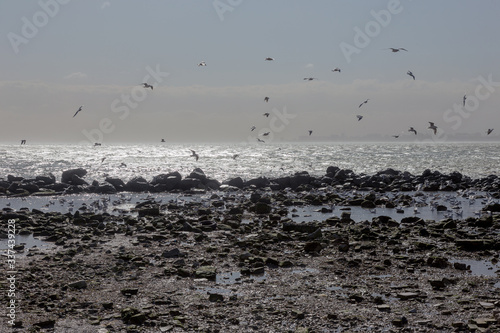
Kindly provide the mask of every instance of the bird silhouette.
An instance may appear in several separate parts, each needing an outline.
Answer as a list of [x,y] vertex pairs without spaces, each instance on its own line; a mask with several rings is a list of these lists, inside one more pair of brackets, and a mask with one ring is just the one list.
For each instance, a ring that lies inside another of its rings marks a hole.
[[313,132],[312,130],[307,131],[309,132],[309,136],[311,136]]
[[404,48],[387,48],[391,50],[392,50],[393,54],[394,53],[401,51],[409,51]]
[[269,117],[270,113],[267,113],[267,112],[263,114],[265,117]]
[[76,112],[73,117],[74,117],[81,111],[82,111],[83,106],[84,105],[80,106],[78,110]]
[[491,132],[495,129],[492,128],[487,130],[487,135],[491,134]]
[[465,108],[465,105],[467,97],[465,94],[463,97],[463,105]]
[[415,76],[414,75],[411,71],[407,71],[407,75],[411,76],[413,79],[414,80],[415,80]]
[[151,88],[149,89],[153,90],[153,86],[147,83],[142,83],[143,87],[146,88]]
[[268,61],[274,61],[274,58],[270,57],[266,57],[265,60]]
[[256,126],[252,126],[251,129],[251,131],[254,131],[256,128]]
[[203,61],[199,63],[198,66],[207,66],[205,61]]
[[358,120],[359,121],[364,117],[362,115],[358,115],[356,116]]
[[432,129],[433,130],[435,135],[437,134],[437,126],[434,126],[436,125],[432,122],[429,122],[430,125],[429,125],[428,129]]
[[196,161],[198,161],[199,157],[199,156],[195,151],[190,149],[190,150],[192,154],[192,155],[190,156],[195,157]]
[[407,131],[412,132],[416,135],[417,135],[417,131],[412,127],[409,127],[411,128]]
[[266,96],[264,99],[265,102],[268,102],[270,98]]
[[368,103],[369,99],[366,100],[359,105],[358,108],[359,108],[364,104]]

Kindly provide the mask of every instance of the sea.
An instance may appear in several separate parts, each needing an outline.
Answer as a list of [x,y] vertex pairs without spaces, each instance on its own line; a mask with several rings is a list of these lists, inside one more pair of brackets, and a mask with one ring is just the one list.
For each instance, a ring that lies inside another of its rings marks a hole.
[[[59,182],[63,170],[82,168],[88,171],[85,179],[102,181],[107,177],[118,177],[125,181],[137,176],[141,176],[148,180],[159,174],[177,171],[184,177],[196,168],[201,168],[208,177],[221,181],[239,176],[246,180],[262,176],[271,178],[293,174],[300,171],[306,171],[313,176],[323,176],[330,165],[352,170],[356,173],[371,174],[390,168],[415,174],[420,174],[427,169],[444,173],[459,172],[472,178],[478,178],[500,173],[500,143],[300,143],[174,144],[167,143],[89,146],[75,145],[0,145],[0,178],[5,178],[9,175],[20,176],[27,178],[53,173]],[[192,155],[192,149],[199,156],[198,160]]]

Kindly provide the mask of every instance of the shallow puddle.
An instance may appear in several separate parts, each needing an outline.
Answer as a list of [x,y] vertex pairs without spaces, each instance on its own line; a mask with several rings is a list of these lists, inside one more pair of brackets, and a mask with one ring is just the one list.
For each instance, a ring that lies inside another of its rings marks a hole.
[[461,263],[470,266],[470,271],[472,275],[479,276],[498,276],[498,272],[500,271],[500,263],[493,264],[489,261],[483,260],[459,259],[453,259],[449,260],[451,264],[457,263]]
[[[383,216],[388,216],[400,223],[402,218],[410,216],[418,216],[425,220],[441,220],[450,217],[457,219],[464,219],[470,217],[476,217],[480,216],[480,211],[486,204],[485,200],[465,198],[456,194],[455,192],[425,192],[423,196],[419,196],[415,197],[415,192],[405,192],[404,194],[411,196],[415,198],[415,206],[391,208],[377,207],[372,209],[364,208],[357,206],[333,206],[329,205],[317,206],[303,205],[305,206],[293,206],[289,208],[290,212],[288,216],[295,222],[302,222],[323,221],[328,218],[333,217],[340,217],[342,213],[347,210],[351,214],[351,218],[355,221],[362,221],[366,220],[371,221],[372,217]],[[443,205],[449,209],[446,211],[438,211],[432,206]],[[330,210],[334,209],[330,212],[321,212]],[[478,192],[477,195],[485,195]],[[387,197],[392,198],[389,193]],[[359,192],[364,195],[368,194]]]
[[[37,238],[34,238],[32,234],[30,235],[15,235],[15,245],[24,245],[24,251],[16,251],[17,254],[22,254],[26,252],[26,250],[36,247],[42,249],[52,247],[53,245],[52,243],[41,240]],[[8,239],[0,239],[0,254],[6,254],[8,248],[9,250],[8,243]]]

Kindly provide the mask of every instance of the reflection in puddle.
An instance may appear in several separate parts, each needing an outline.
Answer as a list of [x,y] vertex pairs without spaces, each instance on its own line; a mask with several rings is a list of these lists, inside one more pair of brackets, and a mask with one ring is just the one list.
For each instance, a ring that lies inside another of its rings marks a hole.
[[241,273],[239,272],[228,272],[224,273],[220,273],[216,275],[216,284],[234,284],[241,281]]
[[[242,276],[240,272],[238,271],[233,271],[235,272],[230,272],[218,273],[216,276],[216,284],[229,285],[234,284],[241,283],[245,276]],[[265,274],[255,275],[249,275],[248,278],[252,280],[254,281],[252,282],[261,282],[267,279],[267,273],[263,273]]]
[[[34,238],[32,234],[28,235],[15,235],[15,245],[24,245],[24,251],[31,248],[35,247],[40,248],[48,248],[54,245],[53,244],[36,238]],[[8,245],[8,239],[0,239],[0,253],[3,254],[7,253]],[[23,251],[15,251],[18,253],[23,253]]]
[[[305,222],[322,221],[333,216],[340,217],[345,208],[349,211],[353,220],[358,221],[370,220],[374,217],[383,216],[388,216],[399,223],[403,217],[416,216],[420,217],[424,220],[439,220],[451,217],[459,219],[464,219],[470,217],[478,217],[478,212],[480,212],[486,203],[482,200],[472,200],[468,197],[461,196],[457,193],[451,192],[424,192],[415,197],[415,192],[404,193],[415,198],[414,206],[392,208],[378,207],[370,209],[357,206],[314,206],[310,205],[296,206],[289,207],[290,212],[288,217],[295,222]],[[447,208],[445,211],[437,211],[436,206],[441,205]],[[389,199],[393,199],[395,195],[387,194]],[[359,194],[369,194],[361,191],[360,190]],[[476,193],[482,195],[485,193]]]
[[477,276],[497,276],[497,273],[500,269],[500,264],[492,264],[490,261],[482,260],[458,259],[449,260],[451,264],[458,263],[464,264],[470,267],[471,274]]

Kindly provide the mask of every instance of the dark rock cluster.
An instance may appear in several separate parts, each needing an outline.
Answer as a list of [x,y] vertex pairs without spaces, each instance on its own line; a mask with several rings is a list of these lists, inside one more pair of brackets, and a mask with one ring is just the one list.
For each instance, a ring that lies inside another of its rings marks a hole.
[[223,188],[252,189],[269,188],[273,190],[282,190],[288,188],[295,190],[308,190],[330,186],[340,189],[355,189],[381,192],[398,191],[404,192],[417,190],[426,191],[454,191],[468,189],[475,189],[483,191],[495,192],[500,190],[500,178],[494,174],[483,178],[473,179],[458,172],[444,174],[437,171],[426,170],[420,175],[389,169],[383,170],[371,175],[357,174],[350,170],[342,169],[330,165],[323,176],[312,176],[306,171],[298,172],[292,175],[273,178],[261,177],[245,180],[240,177],[231,178],[222,182],[207,176],[201,169],[197,168],[184,178],[179,172],[172,172],[158,175],[149,181],[139,175],[125,182],[119,178],[107,177],[103,182],[85,180],[87,171],[82,168],[67,170],[62,173],[60,182],[56,182],[56,177],[52,174],[38,176],[34,178],[26,178],[9,175],[4,179],[0,177],[0,194],[11,196],[44,195],[84,193],[110,194],[123,191],[136,192],[150,192],[154,193],[163,192],[188,191],[193,189],[204,190],[217,190]]

